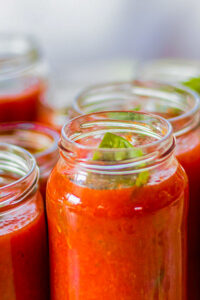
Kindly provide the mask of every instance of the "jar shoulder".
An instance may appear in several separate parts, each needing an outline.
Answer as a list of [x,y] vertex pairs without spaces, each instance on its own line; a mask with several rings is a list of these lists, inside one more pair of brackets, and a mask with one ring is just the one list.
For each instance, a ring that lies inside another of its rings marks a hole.
[[[87,185],[87,175],[82,184],[79,184],[78,176],[83,176],[76,170],[70,170],[58,164],[54,169],[48,181],[47,194],[47,206],[50,207],[56,205],[60,207],[66,206],[77,211],[103,209],[109,211],[123,211],[127,214],[132,213],[136,207],[142,207],[143,210],[151,212],[171,204],[178,199],[184,200],[187,196],[188,183],[187,176],[185,172],[176,159],[174,159],[170,166],[150,171],[148,182],[141,186],[131,185],[128,187],[124,187],[119,183],[118,188],[104,188],[103,183],[101,187],[100,181],[103,179],[95,177],[93,188]],[[110,178],[107,178],[108,184],[112,185],[112,181],[118,179],[113,179],[110,175]]]

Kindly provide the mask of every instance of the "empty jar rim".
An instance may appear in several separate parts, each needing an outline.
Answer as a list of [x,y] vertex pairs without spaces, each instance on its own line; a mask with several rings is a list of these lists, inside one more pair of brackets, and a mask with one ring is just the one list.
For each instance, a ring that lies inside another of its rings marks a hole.
[[4,143],[0,143],[0,211],[7,209],[11,207],[15,206],[20,203],[25,199],[27,199],[27,196],[36,190],[38,182],[39,176],[39,170],[37,166],[35,158],[26,150],[20,147],[10,144]]
[[3,142],[15,144],[26,149],[32,153],[36,159],[38,165],[40,169],[40,174],[42,178],[48,175],[57,161],[58,157],[58,142],[60,137],[58,132],[44,125],[35,123],[15,122],[17,123],[4,123],[0,124],[0,141]]
[[[93,86],[83,91],[76,99],[73,105],[73,110],[76,115],[100,111],[113,110],[119,110],[128,111],[136,109],[140,106],[140,111],[142,111],[160,115],[168,119],[172,124],[175,135],[178,136],[196,127],[199,123],[199,114],[200,102],[199,95],[190,89],[180,84],[169,84],[155,81],[133,80],[135,81],[123,82],[119,82],[104,84]],[[163,107],[168,112],[170,110],[174,112],[179,112],[178,114],[170,115],[163,115]]]

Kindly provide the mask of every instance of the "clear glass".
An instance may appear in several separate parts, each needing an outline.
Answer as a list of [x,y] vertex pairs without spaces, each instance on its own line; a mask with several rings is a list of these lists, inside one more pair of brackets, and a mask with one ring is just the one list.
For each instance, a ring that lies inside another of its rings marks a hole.
[[31,121],[36,120],[40,98],[47,87],[47,83],[48,69],[47,64],[41,54],[39,47],[34,39],[28,36],[17,34],[0,34],[0,122],[15,121]]
[[[51,294],[52,300],[65,300],[67,294],[69,299],[124,299],[151,300],[158,299],[181,300],[185,299],[186,251],[187,179],[186,174],[173,155],[175,144],[170,124],[161,117],[143,113],[129,112],[116,112],[111,111],[86,115],[74,119],[63,128],[60,146],[60,158],[49,179],[47,189],[47,209],[49,233],[51,277]],[[134,147],[122,148],[99,148],[102,138],[108,133],[121,136],[131,143]]]
[[162,116],[168,119],[172,125],[177,141],[175,152],[177,158],[184,168],[189,178],[190,192],[189,220],[188,248],[189,261],[188,268],[188,298],[191,300],[200,298],[200,288],[199,284],[200,270],[200,241],[199,237],[200,227],[200,220],[199,216],[200,206],[200,191],[199,187],[200,169],[200,138],[199,115],[199,98],[196,93],[178,84],[172,85],[151,81],[135,81],[131,82],[116,83],[96,86],[84,91],[76,100],[74,107],[73,116],[94,111],[99,111],[116,109],[121,110],[135,110],[151,112]]
[[46,126],[34,123],[2,123],[0,126],[0,142],[11,143],[19,146],[24,148],[32,153],[35,157],[38,165],[40,169],[40,190],[45,200],[46,188],[47,180],[51,172],[57,161],[59,156],[58,147],[58,142],[60,137],[58,133],[54,130]]
[[144,63],[139,70],[138,73],[139,78],[143,79],[144,80],[157,80],[159,81],[175,83],[180,82],[180,83],[188,80],[193,77],[199,77],[200,75],[200,63],[199,61],[187,60],[175,58],[173,59],[159,59]]
[[38,190],[38,184],[39,172],[34,157],[27,151],[19,147],[4,143],[0,143],[0,290],[1,300],[19,300],[23,299],[36,300],[48,300],[49,295],[48,270],[48,254],[46,228],[43,202],[41,195]]
[[197,94],[189,89],[181,85],[172,85],[151,81],[143,81],[135,80],[137,81],[126,82],[122,82],[100,85],[94,86],[87,89],[78,96],[73,104],[73,108],[71,113],[71,117],[75,117],[82,114],[101,111],[106,111],[115,109],[124,111],[128,110],[145,111],[158,114],[168,119],[172,124],[175,135],[178,136],[193,129],[197,126],[199,119],[199,99]]

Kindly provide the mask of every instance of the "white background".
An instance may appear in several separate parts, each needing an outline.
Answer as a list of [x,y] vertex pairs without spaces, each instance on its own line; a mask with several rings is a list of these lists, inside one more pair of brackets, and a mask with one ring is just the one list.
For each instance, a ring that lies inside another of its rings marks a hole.
[[200,1],[196,0],[0,0],[0,32],[16,31],[30,33],[36,35],[41,43],[46,55],[55,69],[61,71],[75,64],[101,58],[120,57],[124,57],[146,59],[167,56],[177,56],[200,59]]

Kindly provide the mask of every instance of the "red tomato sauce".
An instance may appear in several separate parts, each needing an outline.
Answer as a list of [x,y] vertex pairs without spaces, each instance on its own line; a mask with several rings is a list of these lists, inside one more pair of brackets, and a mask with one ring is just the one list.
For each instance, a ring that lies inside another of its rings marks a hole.
[[44,88],[42,84],[37,79],[33,84],[29,85],[23,89],[14,93],[6,93],[0,94],[0,122],[23,121],[32,121],[36,120],[40,96],[43,91]]
[[176,156],[184,168],[188,176],[189,180],[190,200],[189,205],[188,226],[188,278],[189,286],[188,291],[189,295],[188,296],[190,300],[195,299],[199,299],[200,293],[200,287],[199,283],[200,273],[200,234],[200,220],[199,216],[200,206],[200,129],[193,132],[190,132],[186,135],[177,138]]
[[42,200],[40,194],[37,193],[38,200],[40,204],[39,210],[34,203],[27,206],[29,208],[20,208],[17,216],[9,212],[9,220],[7,217],[5,222],[0,222],[0,300],[49,300],[48,281],[48,253],[46,237],[45,217],[44,213]]
[[185,261],[186,233],[185,219],[187,212],[186,206],[187,200],[187,180],[184,172],[181,167],[174,167],[152,174],[148,185],[139,188],[135,187],[114,189],[95,189],[78,185],[68,179],[67,165],[63,166],[56,165],[49,179],[47,190],[47,206],[50,244],[51,284],[51,300],[75,299],[84,300],[98,299],[133,300],[152,300],[157,299],[184,300],[186,295]]

